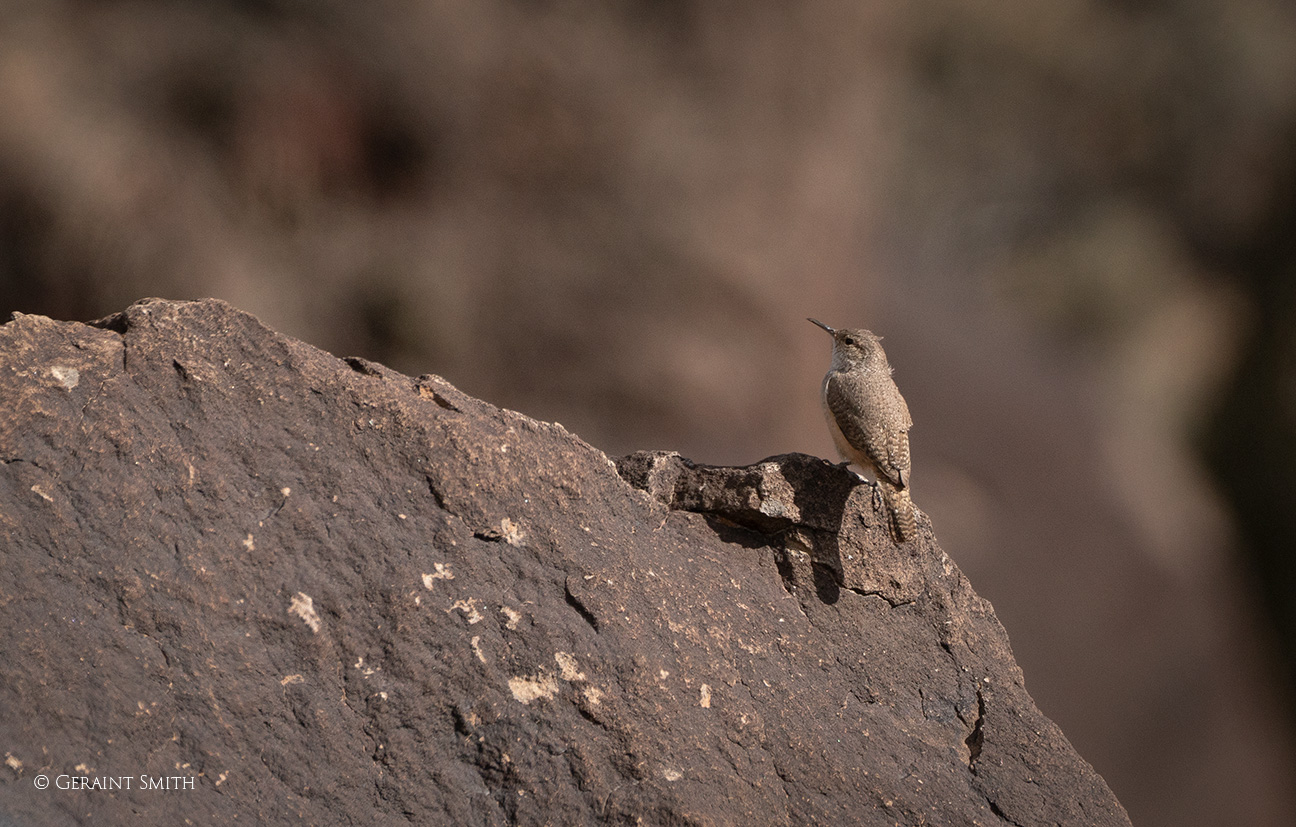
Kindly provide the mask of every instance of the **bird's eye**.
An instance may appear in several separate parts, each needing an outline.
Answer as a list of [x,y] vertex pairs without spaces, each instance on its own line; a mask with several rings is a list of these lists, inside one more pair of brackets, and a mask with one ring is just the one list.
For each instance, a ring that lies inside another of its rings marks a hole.
[[852,346],[856,344],[855,340],[851,337],[843,337],[843,342],[844,344]]

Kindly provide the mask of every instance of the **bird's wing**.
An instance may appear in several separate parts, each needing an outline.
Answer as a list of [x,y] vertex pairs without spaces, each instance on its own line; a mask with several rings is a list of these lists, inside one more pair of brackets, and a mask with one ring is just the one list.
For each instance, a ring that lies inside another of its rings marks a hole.
[[845,384],[839,377],[830,376],[825,383],[825,398],[827,405],[843,435],[850,445],[868,457],[878,475],[897,488],[907,488],[909,472],[909,445],[906,431],[866,425],[877,418],[869,416],[847,390]]

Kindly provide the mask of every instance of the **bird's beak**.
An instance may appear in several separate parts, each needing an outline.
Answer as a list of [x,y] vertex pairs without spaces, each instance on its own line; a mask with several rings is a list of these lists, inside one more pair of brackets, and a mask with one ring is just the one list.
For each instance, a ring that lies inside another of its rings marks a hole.
[[831,335],[835,335],[835,330],[822,322],[812,318],[808,318],[807,320],[828,332]]

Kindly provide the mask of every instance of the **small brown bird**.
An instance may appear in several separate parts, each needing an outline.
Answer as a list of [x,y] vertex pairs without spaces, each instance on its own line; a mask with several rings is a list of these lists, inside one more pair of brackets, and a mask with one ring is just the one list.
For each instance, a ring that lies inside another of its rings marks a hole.
[[823,381],[822,394],[825,413],[836,447],[844,460],[874,474],[890,515],[892,528],[898,541],[903,542],[916,534],[916,519],[909,491],[910,473],[910,454],[908,432],[912,426],[909,410],[891,375],[892,370],[877,335],[865,329],[835,329],[815,319],[807,319],[833,336],[832,363]]

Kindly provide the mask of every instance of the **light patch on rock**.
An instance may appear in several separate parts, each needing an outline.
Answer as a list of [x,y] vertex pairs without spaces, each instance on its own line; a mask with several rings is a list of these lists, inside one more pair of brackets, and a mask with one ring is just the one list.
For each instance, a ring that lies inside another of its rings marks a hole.
[[786,515],[788,510],[781,500],[772,498],[761,500],[759,509],[762,514],[772,517],[782,517]]
[[313,605],[313,599],[303,592],[299,592],[292,598],[289,608],[289,612],[296,615],[302,619],[314,633],[318,633],[321,623],[320,618]]
[[304,676],[300,674],[292,674],[284,677],[280,682],[281,686],[292,684],[300,684],[304,683]]
[[476,656],[482,663],[486,663],[486,658],[481,648],[480,644],[481,636],[473,636],[470,641],[470,644]]
[[554,657],[560,668],[560,677],[564,680],[569,682],[586,679],[586,675],[578,670],[577,661],[575,657],[570,653],[558,651]]
[[425,589],[432,590],[434,581],[439,580],[451,580],[455,578],[452,570],[447,564],[441,563],[434,563],[434,573],[425,573],[421,576]]
[[54,379],[60,383],[65,389],[69,391],[76,387],[79,383],[80,378],[79,371],[75,368],[63,366],[54,366],[50,368],[50,372]]
[[23,767],[23,762],[8,752],[5,752],[5,764],[16,772],[21,771]]
[[682,772],[672,768],[666,768],[662,771],[662,775],[665,780],[669,782],[674,782],[680,780],[683,776]]
[[604,692],[596,687],[588,686],[583,689],[583,694],[587,702],[592,706],[596,706],[600,705]]
[[557,694],[559,690],[558,682],[553,676],[543,675],[538,675],[533,677],[514,677],[509,679],[508,685],[515,699],[525,705],[537,700],[551,698]]
[[255,551],[256,548],[253,535],[250,532],[241,544],[249,551]]
[[519,526],[510,519],[506,517],[501,520],[500,531],[500,535],[508,545],[520,546],[526,535]]
[[711,689],[708,684],[702,683],[700,689],[700,706],[703,708],[710,708],[711,704]]
[[499,611],[506,617],[506,628],[510,630],[515,630],[521,618],[521,613],[510,607],[506,606],[502,606]]
[[462,611],[470,625],[480,622],[483,618],[476,606],[474,597],[469,599],[456,601],[450,608],[445,610],[448,613],[458,610]]

